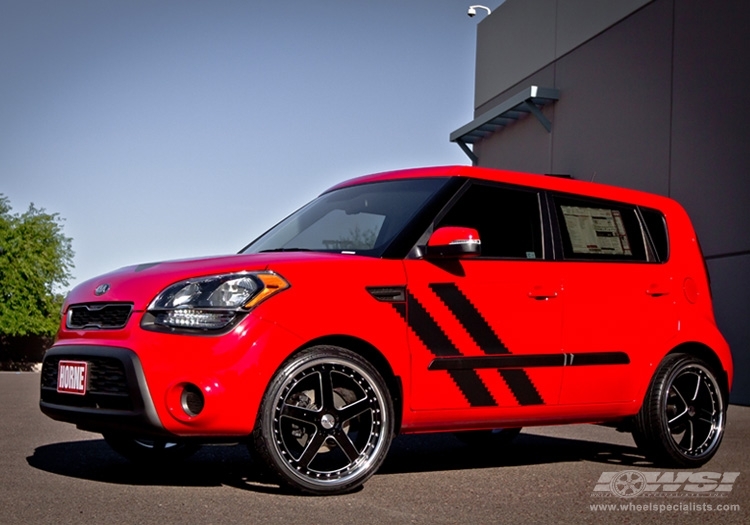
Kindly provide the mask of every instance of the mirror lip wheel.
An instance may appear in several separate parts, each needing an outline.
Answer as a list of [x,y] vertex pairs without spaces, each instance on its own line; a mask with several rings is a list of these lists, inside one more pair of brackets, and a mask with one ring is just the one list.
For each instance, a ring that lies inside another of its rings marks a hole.
[[[686,416],[691,419],[695,410],[693,404],[684,399],[678,401],[685,404],[682,414],[675,414],[671,420],[666,417],[662,418],[665,434],[672,439],[672,444],[679,452],[687,457],[698,459],[712,456],[721,441],[725,425],[725,409],[722,392],[713,372],[706,366],[700,362],[689,362],[674,368],[667,380],[667,393],[661,401],[663,413],[668,416],[669,410],[670,393],[680,398],[683,396],[675,385],[675,381],[688,375],[696,375],[697,383],[694,397],[691,401],[695,401],[698,396],[706,397],[701,390],[705,390],[713,409],[711,415],[712,422],[710,430],[705,436],[702,443],[695,447],[684,447],[675,436],[675,431],[680,423],[679,418]],[[679,410],[684,407],[675,407]]]
[[[640,409],[635,418],[633,437],[639,449],[658,466],[678,468],[697,468],[709,461],[716,453],[722,440],[726,423],[726,390],[721,383],[721,377],[708,362],[694,355],[676,352],[666,355],[655,372]],[[699,443],[694,442],[696,436]]]
[[[393,432],[394,411],[386,384],[376,369],[360,356],[348,350],[332,346],[314,346],[294,355],[283,365],[270,384],[262,402],[254,435],[255,449],[272,472],[284,484],[297,491],[320,495],[344,493],[353,490],[365,482],[378,468],[387,454]],[[299,407],[289,402],[292,397],[309,388],[309,381],[316,381],[315,376],[320,380],[321,405],[300,411]],[[345,454],[348,462],[326,471],[313,465],[318,455],[327,453],[336,448],[340,448],[339,454]],[[353,390],[359,389],[353,402],[346,402],[330,382],[330,393],[323,392],[325,378],[331,379],[331,373]],[[309,430],[301,453],[297,447],[301,444],[298,436],[291,435],[283,419],[293,420],[298,417],[306,419],[298,422]],[[367,432],[365,439],[358,437],[356,446],[349,438],[359,423],[363,426],[355,430]],[[308,454],[308,445],[317,448]],[[347,440],[342,446],[338,443]]]

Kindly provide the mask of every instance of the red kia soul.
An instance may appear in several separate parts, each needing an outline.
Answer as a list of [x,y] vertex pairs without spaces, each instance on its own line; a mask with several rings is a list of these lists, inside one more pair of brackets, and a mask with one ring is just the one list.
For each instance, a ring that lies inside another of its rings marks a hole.
[[124,268],[78,285],[67,297],[57,341],[44,357],[40,406],[48,416],[103,435],[114,450],[135,461],[171,460],[186,457],[204,443],[247,441],[257,458],[284,484],[302,492],[327,494],[347,492],[363,483],[380,467],[395,433],[450,431],[489,447],[507,446],[523,426],[590,422],[630,429],[641,452],[660,466],[696,468],[715,455],[723,435],[733,370],[729,347],[715,325],[707,273],[696,236],[684,209],[668,198],[612,187],[545,176],[469,167],[444,167],[400,171],[361,177],[333,187],[256,239],[237,255],[146,264]]

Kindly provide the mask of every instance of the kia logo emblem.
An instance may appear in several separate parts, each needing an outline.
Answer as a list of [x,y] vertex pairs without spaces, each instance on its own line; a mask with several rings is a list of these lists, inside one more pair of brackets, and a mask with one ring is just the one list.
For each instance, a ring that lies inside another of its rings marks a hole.
[[94,292],[96,296],[100,296],[104,294],[110,289],[110,285],[107,283],[99,285]]

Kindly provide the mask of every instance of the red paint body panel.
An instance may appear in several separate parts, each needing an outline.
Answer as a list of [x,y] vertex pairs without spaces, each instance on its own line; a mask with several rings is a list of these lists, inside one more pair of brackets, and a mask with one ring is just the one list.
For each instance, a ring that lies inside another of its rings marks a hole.
[[[654,371],[664,356],[678,348],[699,347],[716,357],[730,387],[733,373],[730,351],[714,322],[709,288],[695,234],[684,210],[671,199],[630,190],[536,175],[456,166],[377,174],[342,183],[331,190],[384,181],[430,177],[459,177],[620,202],[662,211],[669,231],[669,259],[660,263],[565,261],[547,255],[544,260],[504,260],[458,259],[437,262],[411,255],[400,259],[386,259],[346,253],[288,252],[236,255],[127,267],[80,284],[66,298],[65,311],[72,305],[127,302],[134,306],[126,326],[118,329],[67,329],[65,315],[51,355],[74,356],[82,348],[126,348],[137,356],[134,370],[146,380],[145,405],[153,404],[160,431],[179,436],[204,436],[207,440],[249,435],[253,431],[259,406],[267,386],[286,359],[301,349],[315,343],[346,344],[370,357],[375,356],[382,375],[388,378],[401,415],[401,431],[414,432],[613,420],[637,413]],[[291,285],[257,305],[225,334],[168,333],[143,328],[149,306],[164,289],[183,280],[208,276],[272,270]],[[58,419],[73,421],[85,428],[106,429],[110,423],[99,421],[94,410],[68,417],[60,401],[44,403],[42,408]],[[206,398],[203,410],[196,416],[185,415],[178,398],[184,384],[196,385]],[[607,363],[577,366],[585,354],[602,354]],[[376,290],[401,290],[404,296],[385,300]],[[96,287],[106,282],[111,288],[103,297],[95,295]],[[545,236],[554,234],[545,223]]]

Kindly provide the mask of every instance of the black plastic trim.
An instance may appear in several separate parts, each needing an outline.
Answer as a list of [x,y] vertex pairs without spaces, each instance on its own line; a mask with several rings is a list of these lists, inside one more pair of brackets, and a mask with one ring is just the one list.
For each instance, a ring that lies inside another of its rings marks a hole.
[[123,365],[130,406],[124,409],[100,408],[96,402],[96,396],[88,392],[85,396],[58,394],[55,385],[44,384],[45,376],[42,377],[40,388],[40,410],[52,419],[75,424],[80,429],[102,433],[113,432],[125,432],[144,437],[169,437],[173,435],[164,429],[158,417],[146,383],[139,357],[132,350],[120,347],[77,345],[58,345],[51,348],[46,352],[42,368],[53,360],[67,359],[85,361],[101,358],[115,359]]
[[406,301],[406,286],[382,286],[380,287],[366,287],[366,289],[371,296],[380,302],[403,303]]
[[509,369],[547,367],[580,366],[609,365],[630,364],[629,356],[623,352],[589,352],[574,354],[543,354],[521,355],[497,355],[462,357],[442,357],[434,359],[428,366],[428,370],[461,370],[484,369]]

